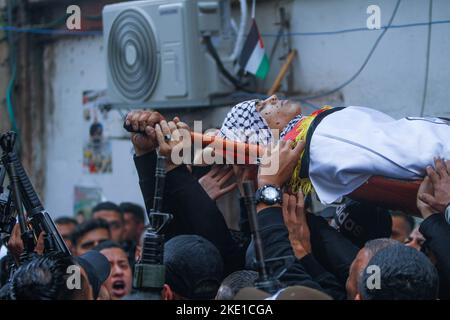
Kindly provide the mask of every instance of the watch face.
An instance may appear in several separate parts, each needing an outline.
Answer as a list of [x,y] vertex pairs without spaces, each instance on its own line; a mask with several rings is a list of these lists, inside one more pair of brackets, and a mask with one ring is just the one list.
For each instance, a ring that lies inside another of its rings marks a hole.
[[269,187],[265,189],[262,191],[263,198],[273,200],[278,197],[278,193],[276,189],[272,187]]

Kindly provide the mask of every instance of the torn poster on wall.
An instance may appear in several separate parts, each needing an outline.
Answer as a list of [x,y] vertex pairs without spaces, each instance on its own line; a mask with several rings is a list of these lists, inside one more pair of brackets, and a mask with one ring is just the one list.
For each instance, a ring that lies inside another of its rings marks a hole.
[[108,130],[106,125],[109,113],[102,111],[101,105],[105,104],[107,99],[105,90],[95,91],[92,90],[83,92],[83,103],[84,131],[83,158],[83,172],[89,174],[103,174],[112,173],[112,148],[109,130]]
[[102,201],[102,188],[98,187],[74,186],[74,212],[77,216],[82,215],[85,219],[89,219],[91,215],[92,208],[96,205]]

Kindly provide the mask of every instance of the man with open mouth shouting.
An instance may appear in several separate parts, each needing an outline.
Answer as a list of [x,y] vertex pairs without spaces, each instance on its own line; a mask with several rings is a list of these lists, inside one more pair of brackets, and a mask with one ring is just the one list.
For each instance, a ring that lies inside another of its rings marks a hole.
[[132,273],[127,254],[126,253],[119,244],[108,240],[96,246],[93,250],[99,251],[102,254],[108,259],[111,267],[111,272],[104,284],[108,291],[112,300],[118,300],[129,294],[132,289]]

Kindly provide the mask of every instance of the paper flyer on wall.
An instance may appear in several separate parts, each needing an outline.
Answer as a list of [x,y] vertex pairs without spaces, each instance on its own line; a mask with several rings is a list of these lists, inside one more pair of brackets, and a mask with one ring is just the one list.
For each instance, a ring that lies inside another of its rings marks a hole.
[[105,174],[112,173],[112,148],[110,136],[110,132],[107,130],[108,112],[102,111],[101,107],[106,101],[106,92],[102,90],[97,91],[92,90],[88,91],[83,91],[83,98],[84,138],[83,149],[83,172],[87,174]]

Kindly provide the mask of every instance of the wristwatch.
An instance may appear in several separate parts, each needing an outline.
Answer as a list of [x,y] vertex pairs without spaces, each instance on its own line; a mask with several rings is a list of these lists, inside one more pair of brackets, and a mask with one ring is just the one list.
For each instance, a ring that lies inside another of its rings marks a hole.
[[445,211],[444,215],[445,217],[446,222],[450,225],[450,203],[449,203],[446,208]]
[[259,188],[256,192],[255,196],[257,204],[262,202],[263,203],[268,205],[281,204],[282,204],[282,193],[280,188],[274,185],[264,185],[263,187]]

